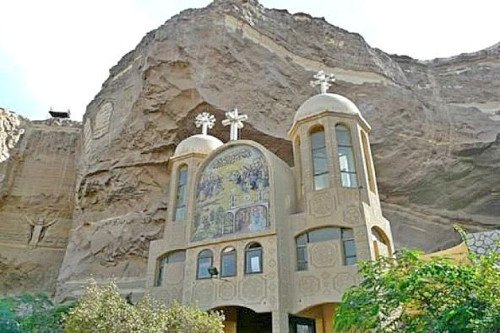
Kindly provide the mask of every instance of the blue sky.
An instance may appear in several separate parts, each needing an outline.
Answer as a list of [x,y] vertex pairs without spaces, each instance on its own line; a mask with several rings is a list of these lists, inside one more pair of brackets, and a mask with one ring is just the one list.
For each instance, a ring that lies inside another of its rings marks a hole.
[[[74,119],[80,120],[87,105],[99,90],[110,69],[124,54],[133,49],[143,36],[183,9],[206,6],[210,0],[89,0],[85,1],[49,0],[0,1],[0,105],[32,119],[46,119],[49,107],[64,110],[70,108]],[[315,0],[302,1],[282,0],[260,0],[265,7],[285,8],[292,12],[305,12],[315,16],[324,17],[332,24],[362,35],[370,45],[391,53],[405,54],[420,59],[450,56],[465,52],[473,52],[500,42],[500,0],[453,1],[449,0],[423,0],[416,2],[396,0]]]

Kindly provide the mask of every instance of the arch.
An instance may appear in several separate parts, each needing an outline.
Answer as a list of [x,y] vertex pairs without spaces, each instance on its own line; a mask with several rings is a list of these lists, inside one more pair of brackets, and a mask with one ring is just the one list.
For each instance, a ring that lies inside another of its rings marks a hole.
[[209,249],[204,249],[198,253],[197,262],[197,273],[196,275],[197,279],[202,279],[211,278],[211,276],[208,269],[213,266],[213,252]]
[[186,250],[177,250],[166,253],[158,258],[157,263],[156,276],[154,286],[161,286],[165,278],[166,269],[168,264],[184,262],[186,257]]
[[335,129],[337,145],[337,151],[339,159],[339,163],[341,184],[342,187],[353,188],[358,188],[358,183],[356,171],[355,159],[352,145],[351,130],[345,125],[341,123],[335,125]]
[[231,277],[237,275],[237,253],[236,249],[232,246],[228,246],[221,251],[220,266],[220,273],[221,277]]
[[248,144],[233,144],[227,148],[219,151],[210,159],[205,162],[200,169],[197,180],[194,207],[194,216],[191,229],[191,241],[198,241],[217,238],[230,234],[254,232],[269,229],[270,177],[270,170],[268,161],[261,148]]
[[351,228],[347,228],[330,226],[306,230],[295,237],[296,242],[297,270],[300,271],[308,270],[308,244],[312,243],[337,240],[341,240],[343,251],[343,265],[352,265],[356,263],[356,250],[353,231]]
[[391,246],[390,241],[386,234],[385,233],[381,228],[377,226],[373,226],[371,229],[372,242],[373,242],[375,258],[379,257],[380,256],[390,256],[392,255],[391,250]]
[[245,274],[257,274],[263,272],[263,249],[260,243],[256,242],[251,242],[246,246],[245,251]]
[[326,147],[325,132],[324,127],[320,125],[316,125],[311,128],[309,132],[311,148],[311,155],[313,175],[313,190],[319,190],[329,187],[329,181],[328,156]]
[[187,164],[182,164],[178,167],[177,172],[176,189],[175,206],[174,221],[185,221],[186,209],[187,205],[186,204],[187,184],[188,180],[188,168]]

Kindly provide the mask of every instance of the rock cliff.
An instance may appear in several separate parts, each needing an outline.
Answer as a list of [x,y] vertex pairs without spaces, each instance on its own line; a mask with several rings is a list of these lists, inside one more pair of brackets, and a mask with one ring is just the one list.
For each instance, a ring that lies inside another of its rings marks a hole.
[[[123,289],[135,292],[143,287],[149,241],[162,236],[169,180],[167,163],[177,143],[196,132],[193,121],[195,115],[203,111],[212,112],[220,121],[225,111],[235,106],[250,116],[241,136],[260,142],[292,165],[291,146],[286,134],[298,105],[316,92],[308,84],[313,73],[322,70],[335,73],[337,81],[330,90],[346,96],[355,102],[372,127],[371,140],[384,214],[392,223],[396,246],[420,247],[428,251],[447,247],[457,242],[451,225],[458,222],[473,231],[498,227],[500,210],[500,43],[476,53],[424,62],[404,56],[390,55],[369,46],[361,36],[331,25],[323,19],[300,13],[293,15],[284,10],[266,9],[253,0],[219,0],[204,8],[184,11],[144,37],[134,50],[125,55],[112,69],[101,90],[89,104],[83,122],[81,149],[77,159],[72,231],[59,275],[58,294],[61,299],[78,293],[83,282],[91,273],[97,278],[115,277]],[[218,123],[212,133],[225,142],[228,138],[228,132]]]
[[2,156],[10,156],[0,164],[0,293],[16,293],[24,291],[40,291],[53,292],[61,263],[65,253],[71,225],[74,202],[73,197],[76,171],[75,166],[75,158],[81,131],[79,123],[68,121],[31,121],[19,117],[13,113],[0,108],[0,124],[6,125],[0,130],[0,144]]

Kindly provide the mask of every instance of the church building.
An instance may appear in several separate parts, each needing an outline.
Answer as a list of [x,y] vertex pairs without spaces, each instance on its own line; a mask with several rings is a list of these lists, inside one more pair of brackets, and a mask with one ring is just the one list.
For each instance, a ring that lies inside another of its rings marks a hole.
[[187,138],[179,144],[169,162],[170,182],[169,209],[163,238],[150,243],[146,288],[152,296],[168,304],[174,300],[206,309],[221,310],[225,313],[225,332],[285,332],[308,333],[332,332],[335,309],[347,288],[359,282],[357,262],[393,254],[393,242],[389,223],[382,215],[368,135],[370,127],[354,103],[345,97],[327,92],[334,77],[319,71],[312,83],[320,86],[321,92],[305,101],[296,112],[288,135],[293,144],[294,168],[290,166],[262,145],[250,140],[238,140],[238,133],[247,117],[236,110],[227,113],[223,124],[230,126],[231,140],[225,143],[207,133],[216,120],[211,114],[203,113],[197,116],[196,125],[202,128],[202,133]]

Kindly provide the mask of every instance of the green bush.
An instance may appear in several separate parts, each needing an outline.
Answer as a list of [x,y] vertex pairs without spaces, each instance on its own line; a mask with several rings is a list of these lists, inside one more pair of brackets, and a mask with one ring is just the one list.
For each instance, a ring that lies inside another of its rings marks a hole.
[[29,295],[31,294],[24,294],[20,296],[0,298],[0,332],[5,333],[23,333],[27,332],[48,333],[53,333],[62,332],[62,322],[64,314],[68,312],[71,306],[67,305],[61,305],[55,306],[47,296],[43,294]]
[[111,283],[100,286],[94,281],[89,281],[84,294],[66,317],[65,324],[65,331],[69,333],[106,333],[110,332],[117,333],[217,333],[223,333],[223,323],[224,318],[219,312],[206,312],[199,309],[174,303],[169,309],[148,297],[144,297],[137,305],[131,305],[121,296],[115,284]]
[[404,250],[394,258],[382,257],[375,261],[368,261],[361,263],[360,270],[363,280],[359,286],[355,286],[346,292],[335,317],[336,331],[363,332],[458,332],[462,333],[473,332],[500,332],[500,285],[499,254],[494,252],[485,256],[471,257],[471,264],[460,264],[445,258],[422,259],[420,252]]

